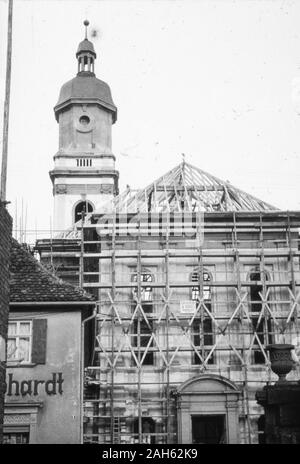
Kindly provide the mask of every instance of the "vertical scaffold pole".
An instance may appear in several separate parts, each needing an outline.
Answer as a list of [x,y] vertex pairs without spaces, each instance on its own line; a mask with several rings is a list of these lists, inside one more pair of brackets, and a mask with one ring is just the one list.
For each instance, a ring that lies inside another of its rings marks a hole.
[[[266,300],[268,290],[267,281],[268,278],[266,272],[264,246],[263,223],[262,215],[260,212],[260,234],[259,238],[260,248],[260,279],[262,283],[262,290],[263,300]],[[263,314],[262,313],[263,331],[263,345],[269,344],[269,325],[268,323],[270,316],[265,307],[266,303],[263,301],[261,310]],[[268,374],[269,382],[271,379],[271,370],[268,366]]]
[[[138,363],[138,442],[142,444],[142,402],[141,379],[141,362],[142,358],[141,353],[141,313],[140,308],[137,312],[137,333],[135,336],[137,335]],[[141,254],[141,240],[140,213],[138,211],[138,226],[137,251],[138,249],[137,258],[137,292],[138,304],[141,304],[141,279],[142,275]]]
[[166,379],[167,383],[166,388],[166,413],[167,419],[166,423],[167,439],[167,444],[171,443],[170,442],[170,368],[169,363],[170,359],[169,350],[169,302],[170,295],[169,282],[169,222],[170,224],[169,215],[169,211],[167,214],[166,241],[165,260],[165,286],[166,308],[166,356],[167,364]]
[[[202,225],[200,207],[200,203],[198,200],[198,211],[196,217],[196,241],[198,262],[197,277],[197,282],[199,290],[199,298],[202,298],[204,294],[203,267],[203,248],[201,239],[202,235],[201,227],[204,227],[204,222]],[[204,324],[205,312],[203,307],[201,304],[200,308],[200,338],[200,342],[201,356],[203,360],[205,360],[204,337]],[[191,332],[192,330],[191,338],[195,335],[194,331],[199,331],[199,324],[191,324]],[[197,307],[200,301],[196,301]],[[195,317],[196,321],[197,321],[197,316]],[[202,365],[205,370],[206,367]]]
[[[294,263],[294,256],[292,248],[291,229],[290,218],[290,214],[291,213],[287,212],[288,223],[287,234],[287,238],[289,250],[290,274],[291,272],[291,282],[292,292],[295,298],[297,298],[296,293],[296,284],[295,280]],[[297,334],[297,340],[299,336],[298,315],[297,308],[298,304],[297,303],[296,309],[294,312],[294,318],[296,334]]]
[[79,287],[82,288],[83,288],[84,280],[84,213],[82,210],[81,217],[81,232],[80,249],[79,268]]
[[13,7],[13,0],[9,0],[8,7],[8,18],[7,41],[7,47],[6,70],[6,75],[5,98],[4,104],[3,127],[3,136],[2,155],[1,178],[0,196],[0,200],[4,202],[6,201],[6,194],[7,172],[8,150],[8,142],[9,120],[10,98],[11,76],[11,68],[12,46],[12,29]]
[[[244,411],[246,418],[248,437],[248,443],[250,444],[252,443],[250,417],[249,402],[248,383],[247,366],[245,358],[245,343],[244,336],[241,330],[242,340],[242,349],[243,367],[242,365],[244,377],[243,388],[243,399]],[[241,298],[241,292],[242,288],[241,283],[240,260],[238,246],[237,229],[236,218],[236,214],[237,213],[233,212],[233,246],[235,254],[235,266],[237,281],[237,287],[240,298]],[[241,318],[241,329],[242,329],[243,322],[243,318]]]
[[111,296],[113,304],[111,306],[111,385],[110,389],[111,421],[111,443],[114,444],[115,442],[115,437],[114,424],[115,420],[114,407],[114,383],[115,379],[114,366],[114,355],[115,333],[115,318],[113,306],[115,303],[116,291],[115,293],[116,275],[116,271],[115,267],[116,263],[115,257],[116,243],[115,231],[116,225],[116,213],[114,209],[113,214],[112,244],[111,263]]

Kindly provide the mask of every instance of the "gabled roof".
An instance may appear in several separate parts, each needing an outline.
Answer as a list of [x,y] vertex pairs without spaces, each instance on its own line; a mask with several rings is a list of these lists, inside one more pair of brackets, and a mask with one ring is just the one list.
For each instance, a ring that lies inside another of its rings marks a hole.
[[228,182],[222,180],[184,161],[183,162],[159,178],[143,189],[133,192],[129,188],[123,193],[116,197],[114,201],[115,209],[119,212],[145,212],[152,211],[156,212],[171,211],[175,212],[188,211],[192,212],[197,210],[210,212],[239,211],[261,211],[278,210],[275,207],[235,187]]
[[10,262],[10,303],[25,302],[82,302],[83,305],[90,302],[94,301],[94,297],[81,289],[70,284],[68,284],[59,279],[42,266],[30,253],[19,244],[16,240],[12,239],[11,255]]

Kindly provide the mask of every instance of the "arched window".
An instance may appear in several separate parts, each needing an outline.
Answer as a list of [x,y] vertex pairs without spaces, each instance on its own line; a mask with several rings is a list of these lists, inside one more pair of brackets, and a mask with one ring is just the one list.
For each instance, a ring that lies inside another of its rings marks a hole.
[[74,221],[75,223],[82,219],[82,213],[89,213],[93,212],[93,208],[92,204],[88,201],[80,201],[76,206],[74,210]]
[[[205,301],[211,301],[211,288],[209,284],[211,278],[210,274],[206,271],[204,271],[203,274],[203,297]],[[192,287],[192,300],[196,301],[199,299],[200,293],[200,286],[198,285],[194,287]],[[199,273],[198,271],[194,271],[191,275],[191,281],[199,284]]]
[[[266,311],[261,317],[262,305],[262,299],[261,295],[263,295],[264,285],[269,279],[268,273],[264,271],[262,273],[259,269],[255,269],[250,272],[250,281],[254,283],[250,287],[250,312],[253,329],[256,333],[260,343],[263,346],[273,343],[274,335],[272,332],[272,322],[268,313]],[[253,346],[253,359],[255,364],[265,364],[265,357],[259,346],[257,339],[255,339]]]
[[[205,359],[214,344],[214,335],[212,319],[203,308],[194,320],[192,325],[193,335],[193,342],[199,351],[203,359]],[[210,313],[212,312],[211,295],[211,274],[205,270],[203,272],[203,278],[202,293],[201,295],[199,282],[200,278],[199,271],[195,270],[190,277],[191,281],[198,285],[193,286],[191,290],[191,299],[198,304],[200,297],[203,297],[203,302]],[[201,360],[195,352],[193,355],[193,364],[201,364]],[[210,364],[214,364],[215,361],[213,352],[206,363]]]
[[[140,294],[141,308],[142,308],[144,315],[139,311],[136,313],[133,326],[134,333],[132,335],[132,346],[140,348],[135,351],[137,359],[142,362],[143,365],[154,365],[153,341],[152,340],[148,348],[147,347],[153,332],[153,322],[152,318],[153,308],[152,300],[153,298],[151,286],[143,286],[143,284],[153,282],[153,275],[148,270],[144,270],[139,275],[140,285],[141,283]],[[133,287],[133,298],[135,302],[133,308],[133,312],[136,307],[136,301],[138,298],[138,287]],[[138,274],[136,273],[132,275],[132,282],[138,282]],[[145,349],[147,349],[147,353],[145,354]]]
[[[150,286],[145,286],[141,287],[141,299],[143,302],[147,302],[152,301],[152,287]],[[153,282],[153,276],[149,271],[145,270],[144,269],[140,275],[140,282],[142,283],[149,282]],[[132,275],[132,282],[137,282],[138,280],[137,274],[136,273]],[[137,296],[138,291],[136,286],[133,291],[135,296]]]

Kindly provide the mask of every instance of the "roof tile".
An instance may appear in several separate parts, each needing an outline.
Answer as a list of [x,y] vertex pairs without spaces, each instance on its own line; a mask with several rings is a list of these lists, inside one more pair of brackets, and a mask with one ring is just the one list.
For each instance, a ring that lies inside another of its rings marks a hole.
[[95,297],[81,289],[63,281],[55,276],[44,267],[23,247],[13,238],[12,243],[10,263],[10,302],[84,302],[94,301]]

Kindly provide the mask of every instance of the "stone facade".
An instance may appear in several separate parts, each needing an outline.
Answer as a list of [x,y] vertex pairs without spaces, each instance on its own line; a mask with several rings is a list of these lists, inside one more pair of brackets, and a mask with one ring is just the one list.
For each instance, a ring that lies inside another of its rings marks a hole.
[[9,265],[11,240],[12,220],[6,209],[5,205],[0,202],[0,264],[1,262],[0,271],[0,444],[2,441],[4,407],[4,397],[6,386],[5,380],[6,366],[6,345],[7,331],[9,307]]

